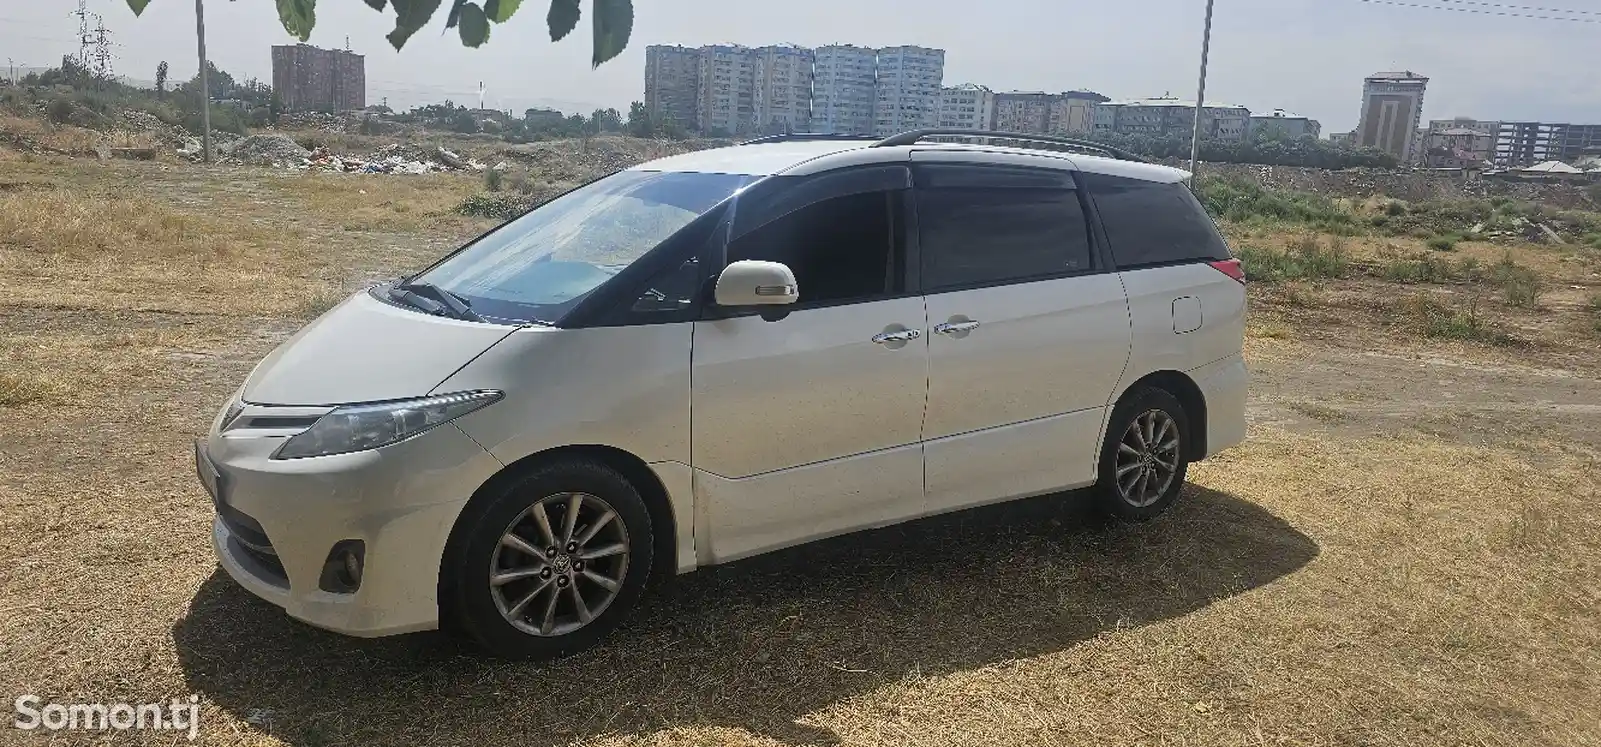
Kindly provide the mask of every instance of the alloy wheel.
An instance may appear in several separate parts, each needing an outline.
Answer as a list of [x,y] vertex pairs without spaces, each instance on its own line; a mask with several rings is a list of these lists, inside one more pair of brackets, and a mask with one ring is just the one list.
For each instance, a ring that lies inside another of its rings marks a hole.
[[571,634],[600,616],[616,598],[628,573],[629,541],[626,526],[617,511],[601,498],[587,493],[559,493],[542,498],[523,511],[505,529],[490,560],[488,581],[493,601],[503,617],[517,629],[529,635],[549,637]]
[[1142,508],[1156,503],[1168,491],[1174,480],[1178,469],[1180,448],[1180,434],[1178,425],[1168,413],[1160,409],[1151,409],[1134,418],[1123,434],[1117,449],[1115,480],[1120,497],[1131,506]]

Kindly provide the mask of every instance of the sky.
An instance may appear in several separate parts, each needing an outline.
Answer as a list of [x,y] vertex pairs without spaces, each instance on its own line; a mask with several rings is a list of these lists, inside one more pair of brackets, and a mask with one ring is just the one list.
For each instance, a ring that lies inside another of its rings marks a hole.
[[[764,3],[757,0],[635,0],[636,22],[627,51],[598,69],[591,69],[589,24],[583,21],[570,37],[552,44],[544,23],[546,0],[528,0],[509,23],[496,26],[486,47],[464,49],[453,30],[445,34],[443,10],[398,53],[383,38],[393,25],[393,13],[376,13],[361,0],[320,0],[311,44],[352,49],[365,55],[369,103],[387,102],[398,109],[445,100],[475,106],[482,81],[487,107],[517,111],[540,105],[586,113],[600,107],[626,108],[643,94],[644,48],[650,44],[700,45],[713,43],[887,46],[913,44],[946,49],[945,83],[980,83],[998,91],[1090,89],[1119,100],[1167,94],[1193,100],[1197,83],[1205,0],[1126,0],[1094,3],[1077,0],[818,0]],[[1352,0],[1216,0],[1207,99],[1263,111],[1279,108],[1321,120],[1325,133],[1351,131],[1359,115],[1362,79],[1375,71],[1410,70],[1430,77],[1423,118],[1463,117],[1601,124],[1601,4],[1594,0],[1494,0],[1582,11],[1583,23],[1446,12]],[[122,0],[87,0],[91,10],[102,14],[116,44],[116,73],[150,80],[159,61],[169,61],[172,79],[187,79],[198,69],[193,0],[154,0],[137,19]],[[270,46],[294,41],[279,25],[273,0],[205,0],[208,57],[237,78],[271,79]],[[76,47],[75,0],[0,1],[0,58],[19,66],[50,66]],[[1461,8],[1491,9],[1491,3],[1460,0],[1405,0]]]

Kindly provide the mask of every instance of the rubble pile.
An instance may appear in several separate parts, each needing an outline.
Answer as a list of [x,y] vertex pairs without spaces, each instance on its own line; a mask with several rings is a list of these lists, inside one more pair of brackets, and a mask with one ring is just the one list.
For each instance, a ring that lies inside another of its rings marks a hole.
[[[1532,202],[1562,209],[1595,210],[1597,206],[1586,196],[1582,185],[1509,181],[1472,176],[1433,173],[1419,170],[1362,168],[1335,170],[1301,167],[1242,164],[1206,163],[1199,167],[1203,177],[1214,176],[1253,181],[1268,189],[1312,192],[1335,198],[1362,199],[1381,196],[1413,202],[1444,200],[1483,199],[1502,197],[1521,202]],[[1171,164],[1187,169],[1187,162]]]
[[306,162],[311,153],[286,135],[250,135],[219,149],[221,154],[220,163],[232,165],[246,165],[291,167],[300,165]]
[[486,167],[481,163],[462,156],[442,146],[428,147],[411,144],[391,144],[381,148],[365,158],[333,154],[324,147],[311,152],[300,167],[320,171],[351,173],[423,174],[435,172],[465,170],[482,171]]

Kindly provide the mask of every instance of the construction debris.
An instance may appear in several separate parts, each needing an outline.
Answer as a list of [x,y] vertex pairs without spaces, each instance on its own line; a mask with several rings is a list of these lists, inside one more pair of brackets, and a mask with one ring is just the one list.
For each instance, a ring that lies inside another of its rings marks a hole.
[[289,167],[298,166],[306,162],[311,153],[286,135],[272,135],[252,135],[241,139],[226,147],[222,152],[221,162],[226,164]]

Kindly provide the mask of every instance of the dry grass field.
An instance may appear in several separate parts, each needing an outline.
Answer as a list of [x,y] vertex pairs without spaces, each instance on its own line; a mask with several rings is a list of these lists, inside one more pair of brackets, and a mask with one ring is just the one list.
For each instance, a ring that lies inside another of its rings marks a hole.
[[[1254,373],[1250,442],[1192,470],[1193,484],[1173,512],[1150,525],[1122,526],[1091,519],[1072,494],[977,510],[821,543],[683,577],[649,596],[631,622],[601,648],[548,666],[467,657],[436,633],[365,642],[309,629],[240,590],[216,568],[209,545],[210,506],[194,478],[189,445],[256,360],[308,318],[359,283],[419,265],[488,225],[450,210],[482,185],[473,175],[359,176],[0,154],[0,695],[38,694],[45,702],[151,702],[200,695],[199,744],[218,745],[959,745],[1601,745],[1601,250],[1578,246],[1466,244],[1431,254],[1420,239],[1315,236],[1291,227],[1228,225],[1231,240],[1261,264],[1334,252],[1340,272],[1284,269],[1278,282],[1254,281],[1247,354]],[[184,743],[175,732],[27,733],[3,727],[0,744]]]

